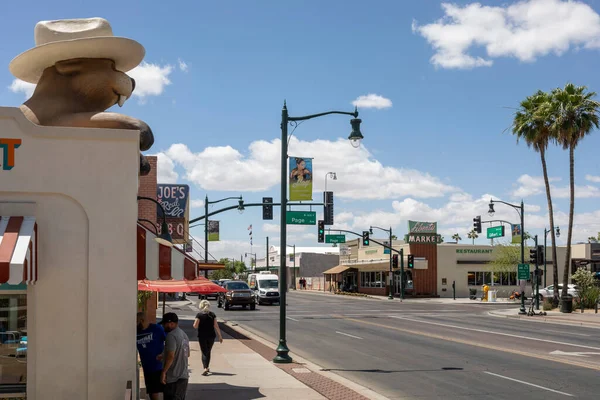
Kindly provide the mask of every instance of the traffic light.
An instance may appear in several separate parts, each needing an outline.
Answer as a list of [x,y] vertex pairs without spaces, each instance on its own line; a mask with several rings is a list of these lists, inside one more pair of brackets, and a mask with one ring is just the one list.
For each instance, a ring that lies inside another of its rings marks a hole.
[[333,192],[329,191],[325,192],[324,193],[324,219],[325,225],[333,225],[334,223],[334,211],[333,196]]
[[408,255],[407,256],[407,268],[411,269],[414,268],[414,255],[410,254]]
[[540,245],[538,245],[537,250],[538,250],[537,254],[537,258],[538,262],[540,265],[544,264],[544,246]]
[[473,219],[473,229],[474,229],[476,233],[482,233],[481,218],[481,216],[478,216]]
[[539,265],[538,262],[538,251],[537,247],[529,250],[530,258],[530,264]]
[[273,208],[272,204],[273,202],[273,198],[271,197],[263,197],[262,202],[263,202],[262,211],[263,214],[262,219],[265,220],[273,220]]
[[363,246],[368,246],[369,244],[369,231],[363,231],[362,236],[363,242]]
[[318,242],[323,244],[324,240],[325,233],[324,228],[324,222],[323,220],[319,220],[318,223]]
[[398,268],[398,254],[394,254],[392,258],[392,264],[393,268]]

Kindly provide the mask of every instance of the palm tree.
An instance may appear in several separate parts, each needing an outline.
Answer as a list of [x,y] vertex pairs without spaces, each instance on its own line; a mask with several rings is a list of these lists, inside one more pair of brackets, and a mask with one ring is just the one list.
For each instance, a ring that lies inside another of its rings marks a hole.
[[[528,97],[520,103],[520,106],[515,115],[512,126],[512,132],[517,138],[517,143],[521,139],[525,140],[526,144],[540,154],[543,176],[545,184],[548,208],[550,226],[552,234],[552,259],[557,261],[557,253],[555,241],[555,234],[553,210],[553,206],[545,156],[549,143],[556,142],[556,137],[555,130],[552,129],[554,124],[554,112],[552,96],[542,91],[538,91],[533,95]],[[558,267],[556,262],[553,262],[553,270],[554,286],[558,287]],[[556,290],[553,297],[556,304],[558,303],[558,293]]]
[[478,239],[478,235],[474,229],[472,229],[468,234],[468,238],[472,239],[472,243],[474,246],[474,241],[477,237]]
[[597,243],[598,239],[597,241],[597,237],[591,236],[589,237],[588,238],[588,243]]
[[463,239],[458,235],[460,234],[456,233],[452,236],[452,239],[456,241],[456,243],[457,245],[459,241]]
[[574,175],[574,151],[581,140],[595,128],[599,128],[600,103],[592,98],[596,97],[596,92],[589,92],[585,86],[576,86],[569,82],[564,88],[558,88],[552,91],[552,108],[554,113],[553,126],[558,142],[565,150],[569,149],[570,183],[570,202],[568,231],[566,244],[567,248],[564,268],[562,297],[567,296],[567,287],[570,267],[572,234],[574,211],[575,182]]

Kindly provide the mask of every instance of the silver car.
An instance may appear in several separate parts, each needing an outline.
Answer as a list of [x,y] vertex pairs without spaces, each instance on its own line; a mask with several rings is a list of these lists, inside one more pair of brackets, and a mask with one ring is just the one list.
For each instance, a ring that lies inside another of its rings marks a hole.
[[[551,285],[539,290],[539,294],[541,302],[546,298],[552,298],[554,295],[554,285]],[[573,284],[568,284],[567,289],[567,293],[572,296],[576,298],[578,297],[578,287]],[[562,292],[563,284],[558,284],[558,290],[559,298]]]

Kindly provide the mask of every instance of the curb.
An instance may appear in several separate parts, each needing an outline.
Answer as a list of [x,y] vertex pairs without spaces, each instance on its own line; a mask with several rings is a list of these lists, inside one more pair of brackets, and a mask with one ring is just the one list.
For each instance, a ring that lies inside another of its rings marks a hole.
[[[326,371],[321,367],[313,362],[309,361],[294,353],[290,352],[289,354],[296,363],[308,369],[312,372],[337,383],[351,390],[368,399],[375,400],[391,400],[386,397],[370,389],[343,377],[332,372]],[[251,339],[271,348],[276,348],[275,344],[253,332],[248,330],[236,323],[231,324],[231,321],[221,320],[221,322],[229,328]],[[308,385],[307,385],[314,390],[316,389]],[[284,371],[289,373],[285,368]]]
[[515,315],[498,314],[498,311],[488,311],[488,315],[499,318],[520,319],[533,322],[544,323],[551,323],[560,325],[573,326],[579,326],[596,329],[600,329],[600,323],[591,323],[573,320],[561,319],[545,316],[541,316],[536,318],[535,316],[531,317],[527,316]]

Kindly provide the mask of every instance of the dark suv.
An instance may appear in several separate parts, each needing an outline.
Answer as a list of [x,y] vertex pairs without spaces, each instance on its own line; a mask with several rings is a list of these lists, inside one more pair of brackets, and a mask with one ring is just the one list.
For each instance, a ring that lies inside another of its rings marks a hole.
[[255,300],[253,292],[245,282],[239,281],[228,281],[222,286],[228,291],[225,293],[219,293],[217,304],[218,307],[222,307],[226,310],[229,310],[231,306],[240,305],[245,309],[249,306],[251,310],[255,310]]

